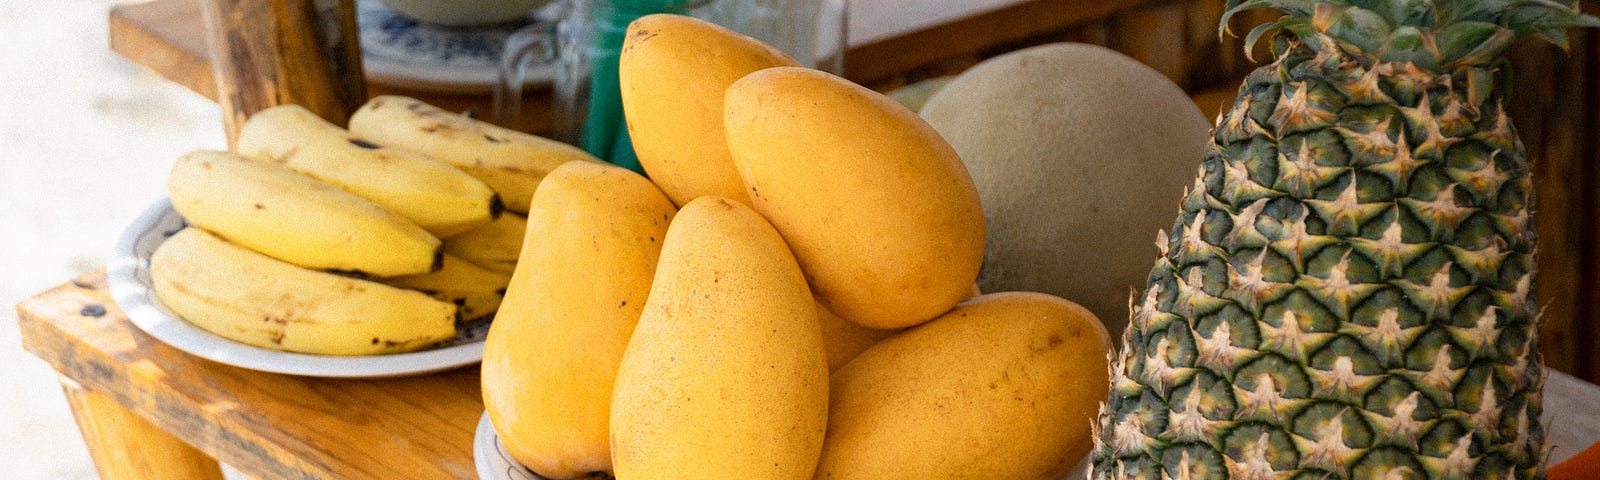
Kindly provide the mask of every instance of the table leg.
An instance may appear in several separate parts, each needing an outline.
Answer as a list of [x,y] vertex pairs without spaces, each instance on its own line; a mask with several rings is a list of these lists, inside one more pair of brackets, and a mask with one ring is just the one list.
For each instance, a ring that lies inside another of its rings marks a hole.
[[71,379],[61,377],[61,383],[67,399],[100,477],[106,480],[224,480],[217,461],[125,408],[115,400],[101,393],[88,390]]

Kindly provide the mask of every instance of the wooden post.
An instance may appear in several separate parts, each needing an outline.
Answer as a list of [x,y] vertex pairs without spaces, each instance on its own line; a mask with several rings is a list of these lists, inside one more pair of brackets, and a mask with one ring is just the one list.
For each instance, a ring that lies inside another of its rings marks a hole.
[[366,99],[354,0],[199,0],[207,27],[218,102],[221,108],[229,146],[234,147],[239,130],[250,114],[272,106],[290,103],[299,104],[335,124],[345,125],[347,119]]
[[[1583,140],[1582,173],[1582,196],[1577,203],[1580,221],[1578,243],[1579,270],[1583,273],[1576,290],[1579,294],[1574,321],[1574,336],[1578,345],[1587,346],[1576,350],[1580,357],[1575,360],[1573,373],[1590,382],[1600,382],[1600,349],[1592,347],[1600,342],[1600,301],[1600,249],[1600,184],[1600,138],[1594,133],[1600,124],[1600,34],[1586,30],[1575,33],[1575,45],[1583,45],[1582,56],[1574,57],[1582,60],[1585,76],[1583,125],[1579,127]],[[1596,14],[1597,8],[1589,7],[1595,2],[1584,2],[1586,13]]]
[[1540,347],[1547,366],[1586,377],[1588,352],[1594,352],[1585,303],[1595,293],[1581,289],[1589,272],[1581,257],[1586,246],[1584,234],[1591,224],[1583,217],[1586,164],[1582,150],[1586,136],[1594,135],[1584,122],[1586,80],[1583,62],[1587,46],[1580,39],[1569,53],[1534,38],[1519,39],[1508,52],[1511,63],[1512,83],[1507,108],[1531,164],[1534,189],[1532,227],[1537,231],[1537,273],[1534,286],[1534,299],[1541,308]]
[[108,480],[224,480],[223,474],[217,461],[128,410],[114,400],[100,393],[88,390],[64,376],[60,382],[100,478]]
[[1111,19],[1110,47],[1135,59],[1161,73],[1180,87],[1189,88],[1189,60],[1185,46],[1189,37],[1185,28],[1189,22],[1184,7],[1181,3],[1168,3],[1120,13]]

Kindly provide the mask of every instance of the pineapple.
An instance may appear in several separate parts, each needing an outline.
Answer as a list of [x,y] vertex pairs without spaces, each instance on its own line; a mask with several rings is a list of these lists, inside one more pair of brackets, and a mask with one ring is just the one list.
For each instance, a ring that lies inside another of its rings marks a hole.
[[1230,110],[1220,116],[1195,183],[1184,195],[1172,231],[1157,233],[1160,254],[1143,293],[1130,298],[1131,320],[1119,354],[1111,359],[1112,391],[1098,418],[1090,478],[1367,479],[1457,478],[1522,479],[1543,477],[1542,368],[1537,352],[1537,309],[1530,294],[1535,274],[1529,165],[1504,107],[1507,67],[1499,55],[1518,35],[1536,35],[1564,45],[1564,28],[1600,23],[1555,0],[1332,0],[1229,0],[1227,16],[1255,7],[1277,7],[1287,15],[1248,34],[1245,48],[1272,30],[1275,61],[1249,74]]

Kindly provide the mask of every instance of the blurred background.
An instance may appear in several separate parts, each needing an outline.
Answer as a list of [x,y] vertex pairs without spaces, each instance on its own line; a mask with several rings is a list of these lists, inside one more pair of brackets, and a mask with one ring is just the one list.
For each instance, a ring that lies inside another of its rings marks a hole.
[[194,148],[225,148],[218,108],[206,99],[166,81],[110,51],[107,45],[107,13],[114,0],[0,1],[0,88],[0,266],[0,369],[0,478],[20,480],[73,480],[97,478],[51,368],[21,348],[14,305],[21,300],[105,264],[120,230],[163,194],[165,174],[177,156]]

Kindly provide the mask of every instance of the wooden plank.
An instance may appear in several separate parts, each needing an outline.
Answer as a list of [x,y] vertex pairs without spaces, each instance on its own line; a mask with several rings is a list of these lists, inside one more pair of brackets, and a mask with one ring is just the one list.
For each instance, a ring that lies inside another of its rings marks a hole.
[[62,378],[62,387],[100,478],[107,480],[224,480],[219,464],[213,459],[126,409],[106,395],[86,389],[73,380]]
[[1539,271],[1534,294],[1537,304],[1544,307],[1540,334],[1541,350],[1548,365],[1558,370],[1588,375],[1579,371],[1578,357],[1593,349],[1579,317],[1578,299],[1594,295],[1578,289],[1585,272],[1578,254],[1583,244],[1580,232],[1585,227],[1578,207],[1582,202],[1583,181],[1582,144],[1584,135],[1582,90],[1584,85],[1583,66],[1558,49],[1532,39],[1521,39],[1507,53],[1512,62],[1512,93],[1507,108],[1525,148],[1535,186],[1533,226],[1538,236],[1537,264]]
[[344,125],[349,116],[367,100],[353,0],[200,0],[202,16],[206,25],[217,88],[217,101],[222,110],[224,127],[230,147],[234,145],[239,130],[250,115],[263,109],[282,104],[298,104],[336,125]]
[[1218,30],[1221,17],[1225,10],[1225,3],[1205,0],[1191,0],[1184,2],[1185,14],[1187,18],[1187,38],[1184,54],[1193,59],[1204,59],[1204,61],[1196,61],[1192,60],[1187,74],[1188,86],[1192,88],[1202,88],[1235,83],[1238,76],[1232,75],[1232,71],[1227,68],[1232,58],[1242,56],[1242,51],[1230,44],[1226,48],[1231,51],[1225,51]]
[[872,84],[928,64],[949,58],[975,54],[1036,35],[1107,17],[1114,13],[1154,2],[1150,0],[1102,0],[1079,2],[1062,2],[1058,0],[1031,0],[1013,6],[923,30],[851,48],[845,59],[845,76],[859,83]]
[[[109,398],[163,430],[180,433],[185,440],[212,457],[257,478],[374,479],[415,478],[475,478],[471,449],[476,423],[483,411],[477,367],[470,367],[424,376],[378,380],[312,378],[271,374],[232,367],[196,358],[155,340],[133,326],[109,297],[103,272],[95,272],[25,300],[17,306],[24,347],[64,375]],[[105,309],[100,316],[84,315]]]
[[1161,73],[1181,88],[1189,87],[1191,61],[1194,57],[1188,47],[1189,39],[1187,28],[1189,21],[1183,3],[1173,3],[1142,8],[1120,13],[1112,17],[1110,23],[1110,47],[1144,64]]
[[[917,67],[949,58],[978,53],[1003,44],[1072,25],[1105,18],[1118,11],[1153,3],[1159,0],[1098,0],[1068,4],[1052,0],[1032,0],[929,29],[904,34],[863,45],[852,46],[846,57],[847,76],[864,83],[881,80]],[[201,19],[201,0],[148,0],[143,2],[115,5],[110,10],[112,49],[138,64],[151,68],[164,77],[208,98],[216,99],[210,52],[206,48],[206,31]]]
[[1236,81],[1234,85],[1208,89],[1191,93],[1191,98],[1203,114],[1215,124],[1215,119],[1232,106],[1233,101],[1238,93],[1239,86]]
[[114,5],[109,11],[108,30],[110,48],[115,52],[208,99],[216,99],[215,83],[207,48],[205,26],[200,17],[198,0],[163,0]]
[[[121,4],[111,7],[109,15],[110,47],[116,52],[136,63],[151,69],[163,77],[213,101],[217,100],[215,77],[207,45],[205,25],[201,18],[201,0],[151,0],[135,3]],[[414,97],[453,112],[476,112],[479,118],[486,118],[493,108],[488,93],[440,93],[368,82],[366,86],[368,96],[392,94]],[[534,89],[524,94],[523,117],[504,126],[528,132],[547,134],[551,124],[549,113],[551,100],[548,89]],[[344,118],[335,123],[344,123]]]
[[[1573,370],[1579,377],[1592,382],[1600,382],[1600,348],[1593,347],[1600,344],[1600,302],[1600,135],[1594,134],[1600,127],[1600,35],[1592,31],[1576,32],[1574,45],[1583,44],[1582,62],[1585,70],[1584,105],[1583,123],[1579,131],[1590,133],[1583,135],[1582,176],[1580,181],[1583,189],[1581,200],[1575,204],[1579,211],[1578,251],[1579,270],[1582,274],[1576,291],[1580,293],[1575,309],[1573,334],[1579,344],[1584,346]],[[1583,2],[1588,13],[1600,13],[1600,2]]]

